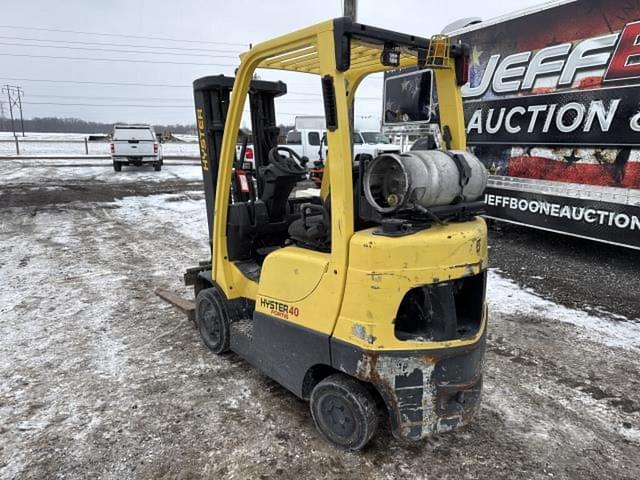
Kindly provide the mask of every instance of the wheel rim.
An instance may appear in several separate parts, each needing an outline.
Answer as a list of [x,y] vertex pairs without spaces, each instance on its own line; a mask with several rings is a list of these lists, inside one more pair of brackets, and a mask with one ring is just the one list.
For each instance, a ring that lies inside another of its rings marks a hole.
[[220,341],[221,335],[221,323],[217,308],[209,301],[205,301],[202,305],[200,318],[201,326],[201,330],[205,337],[205,338],[210,345],[215,345]]
[[354,413],[351,404],[343,398],[335,395],[327,395],[321,402],[319,410],[321,421],[324,427],[330,431],[334,435],[342,439],[348,439],[353,435],[356,429],[356,422]]

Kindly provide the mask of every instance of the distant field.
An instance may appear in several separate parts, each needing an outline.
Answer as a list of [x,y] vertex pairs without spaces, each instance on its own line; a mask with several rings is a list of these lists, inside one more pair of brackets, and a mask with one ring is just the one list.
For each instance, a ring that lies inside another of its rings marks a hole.
[[[84,139],[90,134],[72,133],[55,133],[27,132],[25,137],[19,136],[20,150],[21,155],[61,155],[65,154],[72,155],[80,155],[85,153]],[[189,155],[198,156],[198,148],[196,143],[177,143],[170,142],[162,145],[166,156],[175,155]],[[16,151],[12,132],[0,132],[0,155],[15,155]],[[88,150],[90,155],[109,155],[109,142],[88,142]],[[193,135],[176,135],[176,137],[186,142],[195,142],[197,138]]]

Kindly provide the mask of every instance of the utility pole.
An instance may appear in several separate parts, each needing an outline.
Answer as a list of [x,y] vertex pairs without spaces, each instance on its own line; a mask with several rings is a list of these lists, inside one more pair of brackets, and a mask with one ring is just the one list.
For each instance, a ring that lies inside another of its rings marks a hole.
[[16,87],[20,117],[22,136],[25,137],[24,126],[23,114],[22,107],[21,99],[24,93],[24,92],[20,86]]
[[343,15],[346,17],[350,17],[355,23],[357,20],[357,0],[343,0]]
[[2,88],[2,93],[6,92],[8,100],[10,114],[11,122],[11,127],[13,134],[14,138],[16,137],[14,119],[13,112],[12,89],[11,85],[6,85],[6,86]]
[[14,86],[6,84],[2,89],[2,93],[6,93],[8,101],[11,120],[11,126],[13,133],[14,137],[16,137],[15,125],[15,121],[13,112],[13,108],[16,107],[20,114],[20,118],[22,134],[23,138],[25,136],[24,127],[24,123],[22,107],[22,102],[21,102],[24,92],[20,86]]

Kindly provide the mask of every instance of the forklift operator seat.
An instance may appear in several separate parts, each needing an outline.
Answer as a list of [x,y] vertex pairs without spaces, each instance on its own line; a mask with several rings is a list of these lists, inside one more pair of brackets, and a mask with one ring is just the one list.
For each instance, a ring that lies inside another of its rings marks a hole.
[[[274,223],[284,221],[287,215],[288,198],[298,182],[306,180],[307,170],[300,156],[290,148],[279,146],[271,148],[268,155],[269,161],[268,165],[260,168],[260,176],[262,183],[262,192],[261,199],[267,207],[270,222]],[[283,151],[286,155],[279,153]]]
[[301,217],[290,224],[288,231],[289,235],[295,244],[301,247],[321,251],[329,251],[331,243],[331,223],[330,198],[325,202],[320,198],[316,198],[314,203],[306,203],[301,206]]

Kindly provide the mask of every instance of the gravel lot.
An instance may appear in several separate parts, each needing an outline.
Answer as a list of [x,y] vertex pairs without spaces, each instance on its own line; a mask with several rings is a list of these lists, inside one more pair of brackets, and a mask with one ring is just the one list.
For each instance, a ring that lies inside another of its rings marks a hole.
[[317,436],[306,404],[232,354],[217,358],[208,352],[186,318],[152,294],[158,286],[189,294],[181,284],[182,271],[207,256],[206,230],[199,167],[166,165],[159,176],[150,170],[130,170],[119,176],[105,166],[74,168],[13,161],[0,164],[4,176],[0,180],[0,478],[156,478],[363,478],[640,479],[640,254],[630,251],[514,227],[504,227],[491,232],[490,325],[483,406],[473,425],[417,444],[399,444],[384,430],[363,453],[336,452]]

